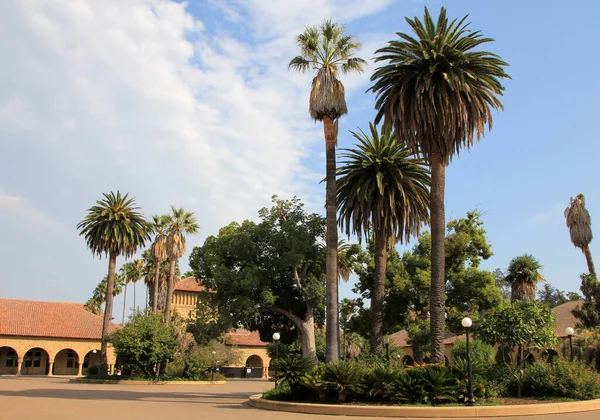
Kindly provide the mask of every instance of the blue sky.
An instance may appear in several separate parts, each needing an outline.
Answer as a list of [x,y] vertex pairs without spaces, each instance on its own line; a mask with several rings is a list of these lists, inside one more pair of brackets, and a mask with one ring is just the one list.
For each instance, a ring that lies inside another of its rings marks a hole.
[[[323,212],[323,128],[310,120],[307,110],[310,76],[287,73],[286,64],[296,53],[293,37],[306,25],[317,24],[329,17],[343,24],[363,43],[362,57],[368,59],[399,31],[409,31],[403,17],[421,15],[426,4],[435,15],[444,3],[451,18],[469,14],[472,27],[497,40],[487,47],[510,63],[503,112],[495,116],[493,130],[470,151],[455,159],[447,170],[446,219],[463,216],[469,209],[481,209],[494,255],[483,268],[506,268],[512,257],[531,252],[544,266],[543,274],[556,288],[578,291],[578,275],[586,269],[583,254],[571,245],[562,213],[571,196],[584,192],[593,221],[600,218],[597,118],[600,84],[595,76],[599,61],[593,45],[600,35],[596,20],[600,7],[596,2],[524,1],[517,2],[378,0],[324,0],[273,2],[266,0],[197,0],[181,3],[159,0],[53,2],[12,0],[0,3],[0,50],[5,64],[0,80],[0,260],[1,297],[41,300],[85,301],[106,271],[106,260],[93,259],[74,227],[102,192],[119,189],[133,194],[147,215],[166,212],[171,203],[197,212],[202,234],[189,240],[190,249],[231,221],[255,217],[257,209],[269,204],[271,195],[302,197],[311,211]],[[365,75],[345,77],[349,114],[340,121],[340,147],[352,146],[348,130],[366,126],[374,116],[373,96],[367,92],[372,64]],[[350,295],[350,284],[342,286],[342,296]],[[598,254],[600,248],[592,241],[592,254]]]

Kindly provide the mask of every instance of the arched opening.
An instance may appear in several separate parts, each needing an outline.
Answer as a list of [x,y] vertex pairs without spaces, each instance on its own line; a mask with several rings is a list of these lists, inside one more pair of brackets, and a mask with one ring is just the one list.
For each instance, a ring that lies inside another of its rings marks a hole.
[[414,366],[414,360],[411,356],[407,355],[402,358],[402,366],[406,367],[407,366]]
[[544,351],[543,351],[541,355],[541,358],[547,362],[550,363],[552,363],[555,357],[558,357],[558,352],[552,349],[548,349]]
[[9,347],[0,347],[0,374],[17,374],[18,364],[18,354],[13,348]]
[[89,351],[84,357],[82,367],[82,374],[87,374],[87,369],[90,367],[95,366],[99,367],[100,365],[100,349],[96,349]]
[[524,363],[528,365],[533,365],[535,362],[535,358],[532,353],[529,353],[525,356]]
[[78,353],[71,349],[63,349],[57,353],[54,360],[53,371],[53,375],[77,375],[79,370],[79,358]]
[[251,355],[246,361],[245,366],[242,377],[251,378],[262,378],[263,374],[263,361],[261,357],[257,355]]
[[23,358],[23,363],[21,369],[21,375],[44,375],[48,374],[49,363],[48,365],[49,358],[48,353],[44,349],[40,348],[33,348],[26,352]]

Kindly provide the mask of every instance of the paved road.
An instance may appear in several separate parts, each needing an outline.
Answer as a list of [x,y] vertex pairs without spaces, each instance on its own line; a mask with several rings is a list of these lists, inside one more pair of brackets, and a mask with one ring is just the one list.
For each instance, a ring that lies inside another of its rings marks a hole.
[[[331,420],[337,417],[265,411],[251,408],[246,403],[248,396],[264,391],[272,387],[272,383],[251,381],[237,381],[222,385],[162,385],[102,385],[69,383],[64,378],[31,378],[0,377],[0,420],[58,419],[63,420],[106,420],[113,419],[140,420],[185,420],[189,419],[242,420]],[[600,420],[599,411],[566,415],[520,417],[519,420]],[[365,419],[364,417],[340,417],[340,420]],[[511,420],[505,416],[504,420]]]

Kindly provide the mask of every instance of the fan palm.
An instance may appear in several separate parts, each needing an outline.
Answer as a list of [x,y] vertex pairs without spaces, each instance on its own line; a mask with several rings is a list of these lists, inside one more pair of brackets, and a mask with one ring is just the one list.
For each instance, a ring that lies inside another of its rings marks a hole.
[[431,274],[431,362],[444,362],[445,268],[445,216],[444,205],[445,167],[454,155],[458,155],[462,147],[468,149],[484,134],[485,126],[492,127],[492,110],[502,110],[503,106],[499,99],[504,89],[500,79],[509,78],[503,68],[508,65],[498,55],[484,51],[472,51],[478,47],[494,40],[483,37],[480,31],[472,31],[468,29],[467,17],[449,22],[443,7],[436,24],[426,7],[423,23],[419,18],[406,19],[417,38],[398,32],[399,40],[389,41],[387,46],[378,50],[375,62],[387,62],[375,71],[371,79],[374,83],[370,89],[376,94],[377,122],[384,120],[385,125],[395,128],[396,139],[408,146],[413,153],[421,153],[430,165],[432,177],[431,198],[432,269]]
[[81,236],[84,236],[88,247],[97,257],[108,256],[109,262],[106,292],[106,304],[103,321],[101,348],[101,369],[105,374],[108,368],[107,359],[107,341],[112,314],[113,300],[113,293],[117,258],[119,255],[130,257],[149,240],[149,226],[144,216],[139,212],[134,199],[118,192],[103,193],[103,199],[97,201],[95,206],[90,208],[85,218],[77,226]]
[[588,267],[589,274],[597,278],[589,245],[593,238],[591,227],[591,218],[589,213],[585,206],[585,198],[583,194],[579,194],[575,198],[571,198],[569,207],[566,208],[564,214],[566,219],[566,223],[569,230],[572,243],[577,247],[581,249],[585,256]]
[[135,286],[138,280],[142,279],[143,273],[143,260],[139,259],[129,262],[122,265],[121,272],[125,280],[124,304],[123,311],[123,316],[122,325],[124,322],[125,316],[126,300],[127,286],[129,283],[133,283],[134,296],[133,305],[133,310],[135,314],[136,308],[136,293]]
[[511,286],[511,301],[531,301],[536,299],[537,283],[545,281],[544,277],[538,272],[543,268],[536,258],[529,254],[525,254],[511,259],[505,279]]
[[374,286],[371,296],[371,332],[370,337],[371,353],[380,354],[382,350],[384,296],[386,280],[386,262],[387,246],[393,246],[397,241],[406,242],[414,235],[418,235],[422,225],[428,223],[430,175],[422,160],[410,156],[410,151],[395,140],[393,133],[385,129],[380,134],[374,124],[370,124],[370,135],[361,131],[351,133],[358,142],[355,149],[347,149],[341,156],[344,160],[338,171],[338,195],[339,223],[345,230],[347,235],[356,234],[360,240],[373,229],[375,246],[375,277]]
[[167,320],[170,319],[171,313],[172,300],[174,288],[175,271],[177,262],[186,252],[186,243],[185,234],[195,234],[200,230],[196,218],[193,212],[186,211],[182,208],[177,208],[171,206],[172,213],[168,216],[167,223],[167,234],[166,249],[169,262],[169,276],[167,282],[167,298],[165,306],[165,316]]
[[166,247],[169,218],[167,215],[153,215],[151,224],[152,230],[155,235],[155,239],[150,248],[151,255],[154,262],[154,269],[152,305],[152,312],[158,312],[158,295],[160,271],[160,264],[167,259],[167,251]]
[[[143,264],[143,274],[144,282],[152,295],[147,298],[151,307],[154,307],[153,299],[154,293],[154,284],[156,276],[155,269],[156,264],[151,254],[151,250],[147,250],[142,254]],[[166,287],[169,274],[169,261],[166,259],[159,264],[158,287],[157,298],[158,302],[156,303],[157,311],[163,311],[166,303]],[[175,278],[180,278],[180,273],[179,264],[177,261],[175,269]]]
[[290,61],[288,68],[294,71],[305,72],[312,69],[315,73],[311,88],[309,104],[309,112],[314,121],[323,121],[326,150],[326,291],[327,298],[326,307],[326,361],[338,360],[339,355],[338,279],[337,268],[337,253],[338,239],[336,221],[336,162],[335,149],[337,141],[337,123],[339,118],[347,113],[344,84],[338,79],[339,73],[361,73],[367,64],[362,58],[354,57],[361,45],[352,36],[345,34],[345,27],[328,20],[319,26],[309,27],[295,38],[301,54]]
[[128,285],[131,281],[130,277],[127,275],[125,266],[126,265],[122,266],[119,274],[120,274],[123,279],[124,285],[124,294],[123,309],[121,325],[122,327],[124,324],[126,314],[127,298],[127,291]]

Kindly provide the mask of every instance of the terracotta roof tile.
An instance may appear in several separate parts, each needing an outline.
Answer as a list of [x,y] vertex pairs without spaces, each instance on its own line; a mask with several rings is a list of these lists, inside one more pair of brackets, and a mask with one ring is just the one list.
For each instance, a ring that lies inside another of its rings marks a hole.
[[[405,329],[395,333],[389,336],[390,340],[394,346],[399,347],[408,347],[412,346],[408,343],[409,336],[408,338],[408,333]],[[458,336],[452,333],[447,331],[444,337],[444,345],[451,344],[457,340],[464,339],[464,335]]]
[[[85,310],[83,304],[64,302],[48,302],[6,299],[0,299],[0,335],[5,335],[35,337],[44,337],[90,339],[100,340],[103,320],[102,314],[96,315]],[[115,324],[111,324],[112,329],[119,328]]]
[[[566,337],[565,329],[568,327],[572,327],[576,330],[576,326],[579,322],[572,313],[573,310],[581,306],[585,302],[582,300],[575,301],[570,301],[558,306],[554,307],[552,310],[556,317],[557,321],[557,325],[555,330],[558,337]],[[576,331],[574,335],[578,335]]]
[[229,344],[239,346],[266,347],[269,343],[261,341],[258,331],[250,331],[243,329],[237,329],[225,335],[226,342]]
[[174,291],[199,292],[206,291],[205,287],[199,284],[195,277],[188,277],[181,280],[174,285]]

